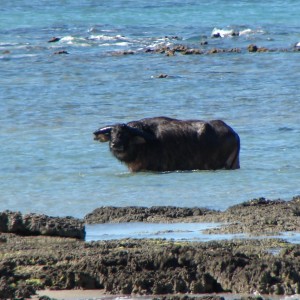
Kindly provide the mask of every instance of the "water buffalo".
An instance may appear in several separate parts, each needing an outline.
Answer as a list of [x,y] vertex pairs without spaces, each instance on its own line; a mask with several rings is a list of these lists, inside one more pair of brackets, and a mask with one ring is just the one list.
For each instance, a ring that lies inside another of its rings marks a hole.
[[147,118],[125,124],[117,124],[103,127],[94,132],[94,139],[103,142],[109,141],[110,150],[115,157],[128,166],[129,170],[133,172],[142,171],[156,171],[161,172],[165,171],[186,170],[205,170],[228,169],[239,169],[239,163],[240,140],[238,135],[234,130],[221,120],[214,120],[206,122],[199,120],[181,120],[164,117],[156,117],[152,118]]

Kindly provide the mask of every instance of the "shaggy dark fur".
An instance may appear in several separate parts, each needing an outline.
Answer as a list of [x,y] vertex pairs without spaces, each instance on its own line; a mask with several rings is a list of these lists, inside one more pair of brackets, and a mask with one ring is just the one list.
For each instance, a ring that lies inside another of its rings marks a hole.
[[94,132],[95,139],[104,142],[109,141],[110,150],[115,157],[126,164],[131,171],[159,171],[194,170],[239,169],[239,163],[240,140],[238,135],[234,130],[221,120],[213,120],[208,122],[197,120],[180,120],[163,117],[157,117],[153,118],[147,118],[137,121],[133,121],[126,124],[119,124],[103,127]]

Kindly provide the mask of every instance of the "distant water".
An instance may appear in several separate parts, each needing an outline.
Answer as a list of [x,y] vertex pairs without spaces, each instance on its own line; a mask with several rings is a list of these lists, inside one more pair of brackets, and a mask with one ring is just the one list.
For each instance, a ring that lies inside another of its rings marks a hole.
[[[198,206],[222,210],[232,205],[257,197],[289,199],[300,193],[300,100],[299,96],[300,52],[295,51],[295,45],[300,42],[299,1],[290,0],[284,1],[228,0],[198,1],[118,0],[104,1],[84,0],[70,1],[13,0],[1,2],[0,17],[0,210],[8,209],[62,216],[69,215],[80,217],[100,206],[155,205]],[[223,119],[239,133],[241,140],[241,169],[234,171],[219,171],[175,172],[163,174],[147,173],[132,174],[109,153],[108,145],[94,142],[92,132],[100,126],[158,115],[180,118]],[[214,48],[240,48],[242,53],[222,53],[210,55],[176,55],[172,57],[157,53],[145,53],[145,50],[173,44],[184,44],[191,48],[200,48],[205,51]],[[249,53],[246,48],[250,44],[277,50],[269,53]],[[134,55],[116,55],[116,51],[133,50]],[[55,43],[47,43],[53,36],[61,39]],[[168,74],[167,79],[156,78],[160,74]],[[220,38],[210,37],[218,31]],[[63,50],[70,54],[53,54]]]

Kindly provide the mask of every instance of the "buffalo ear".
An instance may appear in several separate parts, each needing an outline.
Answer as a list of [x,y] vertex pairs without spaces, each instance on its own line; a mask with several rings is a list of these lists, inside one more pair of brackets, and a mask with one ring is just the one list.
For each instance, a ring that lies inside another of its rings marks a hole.
[[110,140],[111,138],[111,134],[112,126],[108,126],[99,129],[93,133],[94,135],[94,140],[99,140],[101,142],[106,142]]
[[149,141],[152,141],[154,139],[153,135],[147,132],[137,128],[129,126],[127,126],[127,130],[133,135],[133,142],[137,144],[147,143],[145,142]]

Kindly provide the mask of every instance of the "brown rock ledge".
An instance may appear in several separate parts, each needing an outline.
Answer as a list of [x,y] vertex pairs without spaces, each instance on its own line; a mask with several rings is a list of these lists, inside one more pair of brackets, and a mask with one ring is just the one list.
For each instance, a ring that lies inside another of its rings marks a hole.
[[5,211],[0,213],[0,232],[9,233],[14,233],[25,236],[30,235],[37,235],[56,236],[83,239],[85,238],[85,229],[83,221],[72,217],[65,217],[61,218],[31,213],[22,215],[20,212]]

